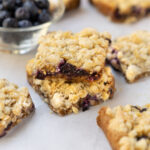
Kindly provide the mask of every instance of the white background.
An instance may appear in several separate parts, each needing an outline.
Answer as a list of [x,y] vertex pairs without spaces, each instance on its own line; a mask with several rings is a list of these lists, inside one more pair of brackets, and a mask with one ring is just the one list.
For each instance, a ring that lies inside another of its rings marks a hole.
[[[116,80],[116,85],[117,91],[113,99],[102,104],[98,106],[93,107],[88,111],[80,113],[76,115],[72,114],[65,117],[60,117],[50,111],[48,107],[34,91],[27,82],[26,77],[25,68],[26,62],[30,59],[35,55],[36,51],[32,51],[32,52],[25,55],[20,55],[0,54],[0,78],[6,78],[12,82],[16,83],[20,86],[24,86],[28,87],[36,107],[36,112],[32,116],[25,120],[19,125],[15,128],[11,130],[8,135],[0,139],[0,149],[3,150],[109,150],[111,149],[103,133],[99,128],[96,123],[96,118],[98,110],[103,106],[108,106],[112,107],[118,105],[132,104],[135,105],[143,105],[150,102],[150,77],[144,78],[133,84],[127,84],[121,74],[113,72],[115,76]],[[146,18],[142,20],[135,24],[130,25],[116,24],[111,22],[105,17],[96,11],[86,0],[83,0],[81,8],[75,11],[66,14],[64,18],[60,20],[57,24],[51,26],[49,30],[71,30],[77,32],[86,27],[93,27],[100,31],[107,31],[111,33],[114,38],[118,36],[127,34],[140,29],[148,30],[150,26],[150,18]]]

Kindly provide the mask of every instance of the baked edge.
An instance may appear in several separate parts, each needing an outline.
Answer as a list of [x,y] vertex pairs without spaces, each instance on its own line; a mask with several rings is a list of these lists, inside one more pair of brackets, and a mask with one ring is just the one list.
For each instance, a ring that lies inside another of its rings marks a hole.
[[98,126],[102,129],[108,140],[113,150],[119,150],[120,148],[119,141],[122,136],[125,136],[120,133],[113,131],[109,130],[109,122],[111,119],[111,117],[107,115],[106,110],[107,112],[107,107],[102,107],[99,112],[99,114],[97,118],[97,122]]

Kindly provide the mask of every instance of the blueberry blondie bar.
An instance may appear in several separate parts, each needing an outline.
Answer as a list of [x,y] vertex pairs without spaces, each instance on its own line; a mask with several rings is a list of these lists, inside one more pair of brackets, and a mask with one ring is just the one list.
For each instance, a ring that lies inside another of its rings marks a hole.
[[150,1],[148,0],[90,0],[92,3],[94,5],[103,13],[108,16],[114,21],[129,22],[134,22],[141,18],[149,15],[150,13]]
[[66,32],[59,31],[55,32],[52,32],[42,37],[39,41],[39,46],[38,51],[35,58],[31,61],[35,62],[33,64],[34,76],[38,79],[44,80],[47,77],[61,77],[70,80],[72,79],[81,81],[86,80],[95,80],[99,78],[99,75],[103,69],[105,65],[106,54],[110,43],[111,42],[111,38],[109,34],[105,32],[104,33],[100,33],[95,30],[96,29],[87,28],[78,33]]
[[120,70],[125,76],[128,82],[133,82],[137,79],[142,76],[147,75],[150,73],[150,32],[146,31],[138,31],[136,32],[131,34],[123,37],[121,37],[112,42],[112,45],[107,55],[107,59],[115,69]]
[[97,118],[97,122],[100,127],[101,127],[108,139],[111,145],[113,150],[149,150],[150,148],[150,104],[147,105],[143,107],[127,105],[123,107],[124,106],[119,106],[112,109],[108,107],[104,107],[99,111],[99,115]]
[[114,79],[112,74],[110,68],[105,68],[102,73],[100,78],[97,80],[92,82],[90,81],[77,82],[73,82],[66,80],[63,78],[59,78],[55,77],[51,78],[46,78],[43,80],[38,79],[34,77],[32,71],[33,71],[32,66],[33,68],[32,62],[33,64],[32,60],[27,64],[27,68],[26,66],[28,80],[32,87],[43,97],[45,102],[50,106],[53,111],[60,115],[65,115],[69,114],[73,112],[76,113],[81,109],[84,111],[88,109],[90,106],[94,105],[99,104],[100,100],[106,101],[107,100],[113,96],[115,89],[114,84]]
[[66,12],[67,11],[78,8],[80,5],[80,0],[63,0],[66,8]]
[[24,118],[30,115],[34,110],[34,105],[29,94],[28,90],[25,88],[18,88],[18,86],[12,83],[11,83],[5,79],[0,79],[0,137],[5,136],[8,131],[9,130],[16,125]]

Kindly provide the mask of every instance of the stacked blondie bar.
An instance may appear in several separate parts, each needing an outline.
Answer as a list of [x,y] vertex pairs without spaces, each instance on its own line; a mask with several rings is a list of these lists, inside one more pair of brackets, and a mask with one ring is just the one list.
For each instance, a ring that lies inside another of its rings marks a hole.
[[60,31],[56,32],[52,32],[41,38],[39,42],[39,46],[38,51],[35,57],[31,60],[29,62],[26,67],[28,80],[34,89],[43,97],[45,102],[50,106],[52,110],[60,115],[64,115],[72,113],[72,112],[77,113],[81,109],[84,111],[88,109],[91,106],[98,104],[101,100],[105,101],[112,97],[114,93],[114,78],[109,67],[105,67],[105,61],[107,52],[111,39],[110,35],[107,33],[98,33],[95,29],[87,28],[78,33],[75,34],[71,32],[64,32]]

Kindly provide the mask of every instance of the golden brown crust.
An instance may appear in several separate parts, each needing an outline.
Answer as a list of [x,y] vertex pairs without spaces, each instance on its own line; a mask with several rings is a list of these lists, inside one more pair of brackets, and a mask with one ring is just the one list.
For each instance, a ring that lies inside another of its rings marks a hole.
[[101,127],[108,139],[113,149],[114,150],[149,150],[150,148],[150,125],[149,127],[150,121],[150,104],[148,104],[144,106],[136,106],[130,105],[122,106],[118,106],[112,109],[108,107],[104,107],[99,111],[99,115],[97,118],[97,124]]
[[110,6],[112,5],[109,5],[103,1],[98,1],[90,0],[90,4],[91,2],[97,9],[103,13],[108,16],[111,16],[112,15],[114,11],[113,7]]
[[78,8],[80,5],[80,0],[63,0],[66,7],[66,11],[68,11]]
[[119,150],[120,148],[119,144],[118,143],[118,142],[122,136],[121,134],[118,134],[118,132],[112,132],[112,131],[108,129],[109,123],[109,122],[111,119],[111,117],[106,114],[107,107],[103,107],[99,112],[99,116],[97,118],[97,123],[99,126],[104,132],[109,141],[109,142],[111,145],[113,149],[114,150]]

